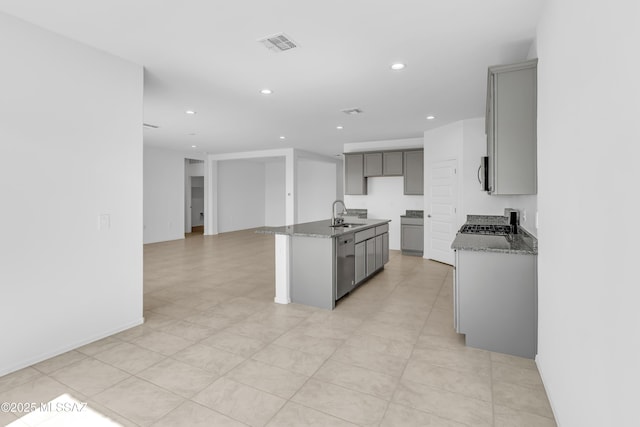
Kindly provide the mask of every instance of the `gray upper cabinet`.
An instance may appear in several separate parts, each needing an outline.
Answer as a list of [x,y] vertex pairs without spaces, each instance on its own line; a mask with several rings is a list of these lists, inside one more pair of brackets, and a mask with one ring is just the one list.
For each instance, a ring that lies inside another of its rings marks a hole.
[[345,194],[350,195],[367,195],[367,182],[364,176],[364,165],[363,154],[344,154],[345,160],[344,164],[345,172]]
[[489,160],[489,193],[497,195],[537,194],[537,182],[536,130],[537,122],[537,58],[523,63],[490,67],[488,73],[487,110],[486,117],[487,153]]
[[382,153],[365,153],[364,156],[364,176],[368,177],[383,176],[383,158]]
[[382,176],[402,176],[404,172],[403,167],[403,154],[400,150],[399,152],[384,152],[382,162]]
[[423,150],[411,151],[404,152],[404,195],[423,195],[424,181],[424,157]]

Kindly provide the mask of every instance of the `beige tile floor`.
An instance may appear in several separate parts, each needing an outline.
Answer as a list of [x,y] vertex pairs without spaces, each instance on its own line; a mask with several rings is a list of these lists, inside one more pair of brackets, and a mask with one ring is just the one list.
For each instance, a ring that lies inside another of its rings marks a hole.
[[[463,338],[454,332],[452,324],[452,270],[449,266],[392,251],[390,262],[383,271],[346,298],[331,312],[306,306],[274,304],[274,237],[244,231],[212,236],[193,236],[184,240],[147,245],[144,251],[145,324],[0,378],[0,402],[48,401],[66,393],[123,426],[481,426],[555,426],[553,416],[534,361],[465,347]],[[0,425],[16,421],[17,414],[0,413]],[[23,417],[16,425],[38,424]]]

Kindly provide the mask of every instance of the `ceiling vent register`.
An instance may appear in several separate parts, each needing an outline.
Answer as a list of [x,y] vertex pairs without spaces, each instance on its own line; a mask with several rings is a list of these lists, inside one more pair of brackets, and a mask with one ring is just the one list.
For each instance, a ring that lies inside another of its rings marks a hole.
[[363,113],[363,111],[361,109],[357,108],[347,108],[349,109],[340,110],[344,113],[350,115],[358,115]]
[[271,51],[276,53],[285,51],[293,49],[298,47],[298,43],[294,41],[288,36],[283,33],[272,35],[259,40],[258,41]]

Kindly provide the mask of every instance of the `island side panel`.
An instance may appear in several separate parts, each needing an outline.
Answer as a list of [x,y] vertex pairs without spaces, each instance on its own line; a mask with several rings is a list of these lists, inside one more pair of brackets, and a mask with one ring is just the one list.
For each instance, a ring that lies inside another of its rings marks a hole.
[[290,290],[290,244],[291,236],[279,234],[275,236],[275,294],[274,303],[287,304],[291,303]]
[[290,293],[292,302],[308,305],[331,310],[335,307],[335,243],[333,238],[320,238],[300,236],[292,236],[290,248],[291,270],[291,280]]

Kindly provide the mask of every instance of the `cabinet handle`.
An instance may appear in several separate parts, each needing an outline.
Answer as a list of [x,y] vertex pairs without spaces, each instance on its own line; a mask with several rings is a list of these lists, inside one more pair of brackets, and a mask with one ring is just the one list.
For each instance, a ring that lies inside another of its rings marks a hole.
[[478,169],[477,176],[479,183],[482,184],[481,176],[481,172],[482,166],[481,164]]
[[429,218],[431,218],[431,215],[429,214],[426,216]]

